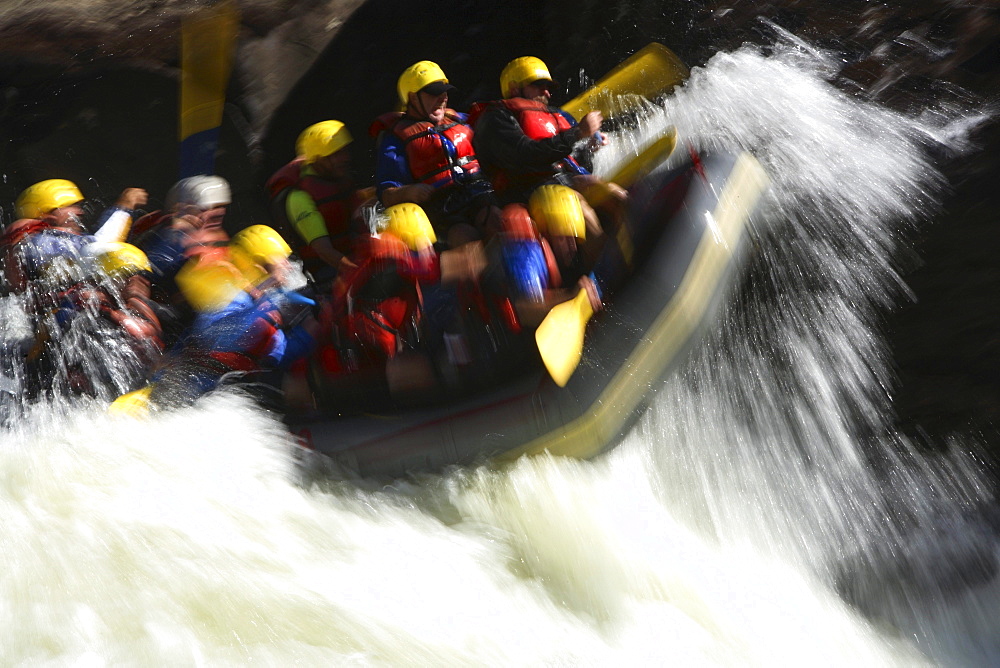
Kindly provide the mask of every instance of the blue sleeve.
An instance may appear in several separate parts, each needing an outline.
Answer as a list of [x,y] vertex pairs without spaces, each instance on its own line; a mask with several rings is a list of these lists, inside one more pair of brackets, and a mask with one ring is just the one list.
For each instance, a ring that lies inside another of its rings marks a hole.
[[387,131],[383,136],[382,142],[378,151],[375,174],[378,197],[381,198],[384,191],[389,188],[399,187],[413,183],[402,140]]
[[286,357],[287,343],[287,339],[284,333],[279,329],[273,333],[269,340],[266,353],[261,356],[260,365],[264,368],[270,368],[283,363]]
[[281,358],[277,362],[281,368],[286,368],[295,361],[304,357],[311,353],[315,346],[315,340],[302,326],[296,326],[284,334],[285,343]]
[[[580,175],[587,175],[591,174],[591,171],[582,165],[575,159],[570,159],[566,161],[566,168],[570,171]],[[559,113],[568,121],[571,127],[576,127],[578,124],[577,120],[568,112],[561,109],[558,109]]]
[[556,110],[568,121],[571,127],[575,127],[578,123],[576,119],[568,112],[561,109]]
[[184,254],[183,233],[168,228],[154,232],[153,237],[147,242],[142,244],[142,249],[146,254],[154,273],[161,278],[172,278],[188,259]]

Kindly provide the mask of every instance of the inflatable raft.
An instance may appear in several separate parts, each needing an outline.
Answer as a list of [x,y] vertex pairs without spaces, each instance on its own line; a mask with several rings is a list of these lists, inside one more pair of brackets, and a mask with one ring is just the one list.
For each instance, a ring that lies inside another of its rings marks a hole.
[[736,281],[747,257],[747,223],[768,180],[757,161],[747,153],[692,154],[683,164],[645,176],[631,188],[627,220],[611,253],[598,265],[624,264],[628,276],[606,301],[606,308],[587,322],[582,357],[563,384],[557,384],[540,362],[526,366],[523,374],[488,391],[443,405],[346,416],[332,414],[286,415],[286,424],[307,452],[324,455],[307,459],[335,463],[339,468],[366,477],[396,477],[544,452],[581,458],[592,457],[620,442],[651,399],[656,388],[683,362],[704,331],[716,323],[718,307]]

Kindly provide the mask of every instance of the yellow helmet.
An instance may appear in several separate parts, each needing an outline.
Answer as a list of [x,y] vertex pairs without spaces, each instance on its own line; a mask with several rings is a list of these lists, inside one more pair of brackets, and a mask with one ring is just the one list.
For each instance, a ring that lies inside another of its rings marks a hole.
[[15,209],[17,218],[38,218],[56,209],[78,203],[84,199],[83,195],[73,182],[62,179],[48,179],[34,184],[23,191],[16,200]]
[[351,143],[352,137],[344,123],[334,120],[327,120],[312,125],[306,128],[299,136],[296,143],[296,150],[297,154],[304,157],[306,164],[310,164],[322,158],[336,153]]
[[105,273],[112,277],[122,279],[143,271],[148,272],[152,271],[150,263],[145,253],[134,245],[122,242],[109,242],[103,245],[98,255],[98,263]]
[[287,243],[275,229],[265,225],[253,225],[242,230],[233,237],[230,246],[230,250],[237,250],[246,254],[252,261],[262,264],[270,263],[275,257],[287,258],[292,252]]
[[216,311],[231,303],[236,296],[248,286],[247,278],[233,263],[213,256],[193,257],[177,273],[175,280],[183,296],[193,309],[199,312],[207,312]]
[[439,65],[431,61],[419,61],[406,69],[399,78],[397,84],[397,89],[401,104],[405,107],[408,101],[409,93],[416,93],[430,84],[435,83],[442,84],[440,93],[454,88]]
[[234,236],[229,246],[232,261],[250,283],[256,284],[265,279],[267,275],[264,266],[273,263],[276,258],[287,258],[292,252],[286,241],[273,228],[263,225],[253,225],[242,230]]
[[553,81],[546,64],[538,58],[531,56],[524,56],[510,61],[503,70],[500,76],[501,95],[505,98],[514,97],[523,86],[540,80]]
[[561,185],[544,185],[537,188],[532,194],[529,200],[529,211],[541,231],[546,235],[559,236],[571,236],[581,239],[586,239],[586,224],[581,203],[578,194],[569,187]]
[[421,251],[433,245],[437,240],[435,232],[424,210],[418,205],[414,203],[401,203],[390,207],[385,211],[389,222],[384,230],[402,240],[412,251]]

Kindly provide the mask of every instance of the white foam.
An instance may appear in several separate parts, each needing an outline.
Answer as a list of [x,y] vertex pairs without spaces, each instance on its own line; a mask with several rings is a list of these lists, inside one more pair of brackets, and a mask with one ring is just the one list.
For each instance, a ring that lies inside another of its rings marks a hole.
[[[977,550],[973,527],[957,520],[986,497],[968,460],[958,457],[938,464],[907,456],[907,443],[884,436],[891,379],[877,325],[879,311],[903,293],[894,265],[901,229],[915,224],[932,204],[939,177],[920,149],[927,136],[922,119],[904,117],[840,92],[828,82],[832,67],[815,54],[788,46],[767,58],[750,49],[716,56],[629,140],[638,145],[667,124],[677,124],[683,141],[702,148],[745,148],[759,157],[774,181],[763,212],[754,221],[754,284],[685,370],[669,382],[646,420],[621,448],[594,463],[535,457],[499,471],[466,471],[383,487],[339,481],[307,488],[298,485],[281,425],[236,396],[217,394],[186,410],[142,422],[111,420],[98,408],[42,407],[6,436],[0,454],[0,504],[5,568],[0,569],[0,662],[4,664],[309,665],[911,665],[952,660],[986,664],[995,656],[995,603],[974,588],[940,604],[932,571],[920,570],[941,546],[940,528],[965,557]],[[921,544],[888,518],[902,515],[925,541]],[[615,159],[610,146],[598,166],[606,171]],[[912,565],[908,579],[886,568]]]

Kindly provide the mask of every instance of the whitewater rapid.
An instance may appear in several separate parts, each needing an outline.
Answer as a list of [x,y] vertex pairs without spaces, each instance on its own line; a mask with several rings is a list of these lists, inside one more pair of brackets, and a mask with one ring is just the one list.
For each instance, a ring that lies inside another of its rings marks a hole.
[[996,542],[980,516],[994,500],[968,440],[956,435],[949,456],[927,457],[890,430],[892,375],[879,327],[879,314],[906,296],[897,265],[907,232],[928,218],[943,182],[924,149],[969,121],[974,111],[904,117],[831,86],[837,63],[791,39],[766,56],[751,48],[717,55],[635,129],[620,132],[597,164],[604,171],[670,123],[696,148],[743,148],[755,154],[773,179],[763,210],[752,222],[756,254],[745,285],[686,368],[668,380],[645,418],[620,447],[595,461],[525,458],[504,469],[462,470],[384,485],[362,480],[304,481],[297,473],[289,437],[278,420],[231,393],[210,396],[192,408],[142,422],[107,417],[100,406],[37,406],[4,435],[0,456],[3,568],[0,572],[0,665],[493,665],[720,665],[988,665],[997,663]]

